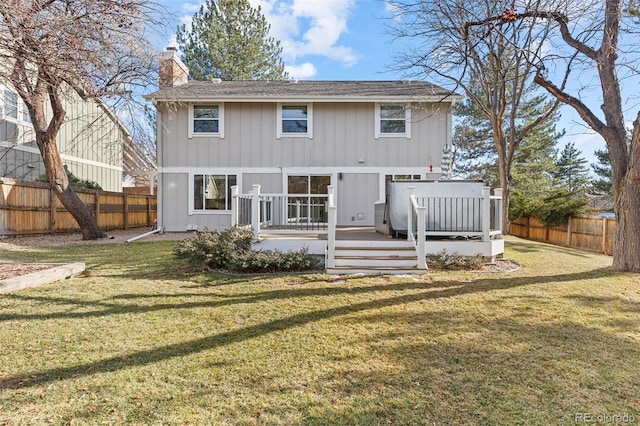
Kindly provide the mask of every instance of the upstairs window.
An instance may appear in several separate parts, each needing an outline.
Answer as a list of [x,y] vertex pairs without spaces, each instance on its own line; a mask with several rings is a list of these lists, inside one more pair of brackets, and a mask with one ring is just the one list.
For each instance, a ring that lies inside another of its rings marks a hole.
[[375,138],[384,137],[403,137],[410,138],[411,136],[410,122],[411,116],[411,110],[409,106],[401,105],[392,105],[376,104],[376,121]]
[[17,94],[12,92],[8,90],[4,90],[4,105],[5,117],[12,118],[17,120],[18,116],[18,109]]
[[312,138],[312,104],[306,104],[295,105],[291,104],[278,104],[278,125],[277,138],[286,137],[303,137]]
[[224,111],[222,104],[217,104],[215,105],[194,105],[190,107],[189,137],[208,136],[216,136],[222,138],[224,137],[223,127],[224,123],[223,115]]

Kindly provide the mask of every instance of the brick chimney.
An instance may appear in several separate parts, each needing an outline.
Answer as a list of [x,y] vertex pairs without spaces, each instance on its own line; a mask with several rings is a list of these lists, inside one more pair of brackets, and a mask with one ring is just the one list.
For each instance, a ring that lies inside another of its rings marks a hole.
[[159,89],[164,89],[168,87],[178,86],[188,82],[189,74],[188,68],[186,66],[180,59],[175,46],[167,46],[166,50],[159,54]]

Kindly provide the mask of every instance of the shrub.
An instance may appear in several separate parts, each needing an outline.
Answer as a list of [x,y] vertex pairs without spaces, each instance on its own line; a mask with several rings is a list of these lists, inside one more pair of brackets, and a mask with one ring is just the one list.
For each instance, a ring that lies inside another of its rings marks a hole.
[[428,261],[429,266],[435,269],[446,270],[475,270],[480,268],[484,263],[482,256],[465,256],[461,255],[456,252],[452,254],[448,254],[445,249],[436,254],[428,256],[427,263]]
[[177,245],[174,249],[174,255],[177,259],[185,261],[192,267],[200,269],[223,269],[236,260],[236,258],[250,251],[253,236],[251,231],[235,227],[228,230],[211,232],[201,232],[197,234],[192,238],[184,240]]
[[304,248],[298,252],[262,251],[251,251],[235,259],[233,263],[229,265],[229,269],[240,272],[276,272],[280,271],[285,272],[303,271],[315,269],[318,264],[318,260],[313,256],[308,254],[308,249]]
[[308,253],[308,249],[304,248],[297,252],[259,251],[251,251],[253,235],[251,231],[235,227],[225,231],[201,232],[192,238],[181,241],[174,249],[174,257],[185,262],[195,269],[201,269],[218,270],[223,269],[238,272],[275,272],[280,271],[287,272],[311,270],[317,267],[318,260]]

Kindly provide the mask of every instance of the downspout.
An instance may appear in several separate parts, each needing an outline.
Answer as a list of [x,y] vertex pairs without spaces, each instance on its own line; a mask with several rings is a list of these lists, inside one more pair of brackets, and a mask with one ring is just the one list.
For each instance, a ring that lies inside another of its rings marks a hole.
[[162,171],[163,159],[162,151],[163,143],[162,129],[163,127],[162,121],[163,114],[156,101],[152,102],[156,108],[157,113],[156,126],[156,159],[157,167],[156,165],[157,183],[157,223],[158,229],[164,229],[163,216],[163,175]]

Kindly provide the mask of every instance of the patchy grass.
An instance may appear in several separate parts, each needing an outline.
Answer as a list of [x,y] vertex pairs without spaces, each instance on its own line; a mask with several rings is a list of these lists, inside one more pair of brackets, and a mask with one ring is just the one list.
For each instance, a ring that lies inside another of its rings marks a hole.
[[150,242],[2,250],[0,258],[18,261],[87,262],[87,272],[81,277],[0,297],[0,425],[37,424],[267,424],[271,425],[494,424],[544,424],[573,423],[577,413],[633,415],[640,422],[640,275],[610,272],[609,257],[509,238],[506,256],[523,265],[516,273],[434,272],[419,277],[332,277],[320,274],[240,278],[213,274],[189,275],[177,271],[171,254],[176,242]]

